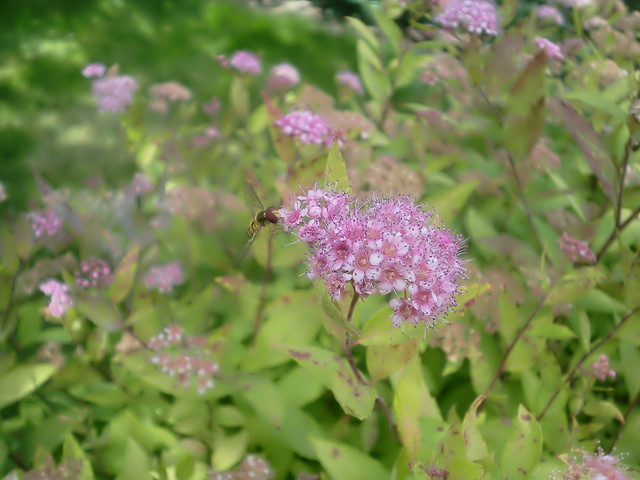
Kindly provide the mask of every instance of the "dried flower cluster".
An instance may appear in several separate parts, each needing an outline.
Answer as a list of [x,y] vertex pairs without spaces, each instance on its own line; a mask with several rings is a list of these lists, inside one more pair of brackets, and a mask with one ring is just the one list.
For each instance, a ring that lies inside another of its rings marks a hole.
[[328,122],[321,117],[308,110],[295,110],[285,115],[276,121],[276,124],[285,135],[297,137],[302,144],[330,145],[334,138],[335,134]]
[[572,262],[576,262],[579,260],[591,263],[593,263],[597,260],[595,255],[586,242],[578,240],[564,233],[558,241],[558,244],[563,252],[567,254]]
[[143,278],[144,285],[149,289],[156,289],[160,292],[165,293],[172,291],[174,286],[182,284],[184,281],[184,276],[181,264],[177,260],[163,265],[157,265],[152,267]]
[[432,326],[456,305],[455,299],[460,291],[458,282],[466,274],[460,256],[462,237],[452,234],[449,230],[431,225],[434,212],[425,210],[408,196],[373,197],[365,204],[359,204],[356,198],[344,192],[336,192],[329,189],[312,188],[291,200],[289,208],[280,209],[281,221],[285,230],[294,232],[299,240],[310,245],[307,277],[322,279],[334,299],[338,299],[345,291],[347,284],[351,283],[358,294],[364,296],[378,293],[385,295],[394,292],[401,296],[388,302],[393,310],[393,326],[423,323]]
[[163,372],[175,378],[187,389],[194,382],[201,394],[214,387],[214,376],[219,370],[218,364],[208,359],[210,353],[206,348],[206,339],[202,337],[191,337],[186,335],[181,327],[172,326],[166,328],[159,334],[149,340],[147,346],[155,352],[150,361],[160,367]]
[[46,295],[50,297],[50,302],[45,311],[47,315],[58,318],[62,317],[68,309],[73,307],[73,301],[69,294],[69,287],[65,284],[54,279],[48,279],[39,286],[40,290]]
[[82,261],[80,267],[79,271],[75,272],[76,284],[83,288],[104,288],[111,284],[113,279],[111,269],[109,265],[104,260],[93,257],[87,261]]
[[592,371],[591,373],[596,380],[604,381],[608,378],[614,379],[616,376],[616,372],[609,367],[609,360],[607,356],[602,353],[598,358],[598,360],[592,364]]
[[435,17],[435,21],[447,28],[453,29],[462,28],[471,33],[480,34],[485,33],[489,35],[498,35],[499,29],[499,22],[496,7],[492,2],[485,0],[452,0],[446,4],[443,11]]
[[268,480],[274,477],[274,473],[268,462],[264,458],[250,453],[244,460],[235,470],[223,472],[219,472],[213,471],[209,473],[209,480]]

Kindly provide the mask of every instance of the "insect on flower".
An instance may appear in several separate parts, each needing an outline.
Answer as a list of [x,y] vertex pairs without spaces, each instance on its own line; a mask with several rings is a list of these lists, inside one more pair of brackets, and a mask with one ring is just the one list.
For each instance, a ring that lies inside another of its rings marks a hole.
[[245,249],[242,255],[236,263],[238,265],[242,260],[263,227],[270,224],[273,225],[277,224],[279,220],[278,213],[278,208],[270,206],[271,207],[264,207],[256,192],[250,183],[245,182],[244,195],[245,201],[249,207],[257,211],[250,223],[247,229],[247,235],[249,238]]

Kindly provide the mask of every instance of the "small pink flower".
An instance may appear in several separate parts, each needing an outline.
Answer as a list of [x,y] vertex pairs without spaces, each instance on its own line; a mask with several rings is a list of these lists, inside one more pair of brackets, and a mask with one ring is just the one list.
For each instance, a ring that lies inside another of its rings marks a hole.
[[541,5],[536,8],[536,14],[539,18],[544,19],[548,19],[560,26],[564,24],[564,19],[560,11],[554,6],[545,4],[546,5]]
[[179,262],[175,261],[173,262],[162,265],[153,266],[143,278],[143,282],[146,287],[150,289],[156,289],[160,292],[165,293],[172,291],[175,286],[184,283],[184,277],[182,268]]
[[76,283],[79,286],[83,288],[104,288],[111,284],[113,279],[110,266],[103,260],[94,257],[87,261],[81,261],[80,270],[75,273]]
[[28,215],[33,233],[36,238],[49,237],[53,237],[62,231],[63,224],[62,220],[53,209],[49,208],[43,210],[30,212]]
[[243,50],[234,52],[229,61],[229,65],[241,73],[256,75],[260,73],[262,69],[259,58],[251,52]]
[[605,454],[599,447],[597,452],[591,453],[583,449],[576,450],[567,460],[568,466],[566,471],[561,474],[559,478],[570,480],[580,480],[584,479],[603,480],[632,480],[626,473],[626,467],[622,465],[619,459],[611,454]]
[[336,75],[336,80],[338,84],[344,86],[348,88],[358,95],[362,95],[364,93],[364,89],[361,81],[359,76],[354,72],[347,70],[341,70]]
[[204,113],[210,116],[214,115],[220,110],[221,106],[220,102],[218,98],[219,97],[213,97],[210,101],[202,105],[202,109]]
[[609,358],[603,354],[599,356],[597,361],[592,364],[592,373],[593,377],[600,381],[604,381],[608,378],[614,379],[616,376],[616,372],[609,368]]
[[101,63],[92,63],[85,66],[82,71],[82,75],[87,78],[97,78],[101,77],[105,74],[107,69],[105,65]]
[[60,319],[68,309],[73,307],[73,301],[69,295],[69,287],[66,285],[54,279],[50,279],[40,284],[40,290],[46,295],[50,297],[50,303],[46,310],[46,314]]
[[133,77],[126,75],[118,75],[100,78],[94,81],[92,90],[94,95],[98,101],[99,111],[105,111],[120,112],[125,110],[133,101],[133,94],[138,87],[137,82]]
[[549,59],[556,60],[563,60],[564,56],[559,45],[545,38],[541,37],[535,37],[535,42],[538,49],[543,50]]
[[496,36],[499,31],[499,21],[495,4],[487,0],[451,0],[445,6],[443,12],[436,16],[434,20],[447,28],[454,29],[463,28],[470,33],[491,35]]
[[280,118],[275,123],[285,135],[297,137],[302,144],[331,145],[334,138],[334,132],[329,124],[321,117],[308,110],[295,110]]
[[300,75],[298,70],[292,65],[287,63],[284,63],[273,66],[267,81],[267,86],[272,90],[286,90],[292,88],[300,83]]
[[135,195],[140,195],[151,192],[153,189],[153,185],[148,179],[145,174],[139,172],[135,174],[135,175],[131,183],[131,189]]
[[563,252],[567,254],[572,262],[576,262],[580,260],[590,263],[593,263],[597,260],[595,255],[586,242],[578,240],[564,233],[558,241],[558,244]]

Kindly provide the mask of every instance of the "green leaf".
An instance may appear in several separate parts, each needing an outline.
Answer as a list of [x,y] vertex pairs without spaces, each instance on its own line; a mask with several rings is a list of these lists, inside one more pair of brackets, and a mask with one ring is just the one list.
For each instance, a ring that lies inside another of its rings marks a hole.
[[372,9],[374,16],[379,27],[386,37],[388,42],[387,45],[391,46],[395,55],[399,54],[403,38],[403,33],[393,20],[383,13],[375,9]]
[[36,364],[28,365],[22,364],[0,374],[0,408],[19,400],[33,392],[49,379],[55,373],[56,369],[55,365],[45,364]]
[[74,477],[76,480],[93,480],[94,475],[91,464],[87,456],[72,434],[68,433],[64,441],[63,448],[62,461],[73,460],[81,461],[82,467],[79,475]]
[[348,445],[326,440],[312,439],[312,443],[317,454],[318,458],[324,469],[332,480],[388,480],[389,474],[383,466],[378,461]]
[[[385,306],[367,321],[363,328],[361,337],[356,343],[366,346],[397,345],[411,340],[402,327],[393,327],[391,321],[392,311],[389,306]],[[423,337],[419,336],[412,340],[416,342]]]
[[609,99],[602,95],[596,90],[573,90],[565,93],[563,98],[567,100],[572,100],[591,107],[600,113],[603,113],[610,117],[614,124],[621,124],[625,122],[627,114],[615,101]]
[[235,434],[227,436],[220,434],[215,440],[215,445],[211,460],[213,468],[218,471],[225,471],[230,469],[244,457],[246,453],[249,436],[247,431],[244,430]]
[[242,381],[241,392],[245,399],[259,415],[277,428],[281,427],[285,413],[285,405],[280,391],[274,383],[264,377],[254,376]]
[[341,155],[339,145],[337,141],[334,141],[328,154],[324,177],[325,184],[333,184],[337,185],[337,190],[344,191],[350,194],[351,192],[351,188],[349,182],[345,163]]
[[589,398],[586,402],[583,411],[586,414],[599,419],[610,420],[615,419],[624,424],[624,415],[616,405],[612,401],[598,400],[594,398]]
[[481,480],[484,476],[484,470],[480,465],[467,458],[467,453],[465,449],[465,444],[464,433],[458,423],[450,428],[442,440],[440,447],[433,454],[434,459],[431,463],[435,465],[442,466],[449,474],[451,478],[470,480]]
[[583,268],[577,268],[566,273],[554,287],[548,296],[545,303],[548,305],[554,305],[562,303],[575,301],[583,297],[593,295],[592,290],[598,283],[606,278],[604,271],[602,267],[585,267]]
[[548,323],[543,324],[537,323],[528,331],[528,334],[534,337],[539,337],[548,339],[565,340],[576,337],[575,333],[567,326],[563,325]]
[[133,245],[120,262],[114,272],[113,277],[113,281],[109,289],[109,295],[112,302],[116,304],[125,299],[130,293],[135,281],[140,251],[140,245]]
[[240,118],[244,118],[249,112],[249,92],[246,84],[245,83],[246,77],[238,75],[234,75],[231,82],[229,93],[230,102],[236,115]]
[[348,21],[362,39],[366,41],[369,45],[376,50],[379,50],[379,43],[374,34],[372,29],[366,25],[361,21],[353,17],[346,17]]
[[528,479],[531,473],[540,460],[542,449],[542,436],[540,426],[532,414],[528,412],[524,406],[519,405],[517,417],[513,422],[511,429],[511,435],[502,453],[500,464],[500,478],[515,479]]
[[631,398],[635,398],[640,391],[640,376],[638,373],[637,369],[640,364],[640,350],[632,343],[621,339],[619,346],[620,358],[620,369],[622,374]]
[[442,219],[444,223],[448,223],[454,220],[476,189],[479,183],[478,179],[466,182],[460,183],[442,192],[430,196],[425,199],[425,203],[433,205],[437,213]]
[[73,296],[74,305],[77,311],[97,326],[108,331],[117,331],[124,328],[124,323],[121,319],[115,306],[108,301],[101,297],[84,291],[77,291]]
[[369,346],[366,350],[367,369],[372,378],[373,382],[386,378],[400,369],[414,356],[417,350],[417,342],[405,342],[395,345],[391,345]]
[[303,368],[307,370],[310,374],[317,375],[327,388],[332,390],[336,399],[346,413],[362,420],[368,416],[373,409],[377,394],[371,386],[360,383],[346,360],[330,351],[314,347],[291,347],[286,350],[291,357]]
[[122,469],[117,478],[119,480],[151,480],[151,470],[150,459],[144,450],[136,441],[129,437],[126,441],[125,447],[123,449],[123,456],[124,454]]
[[486,460],[488,455],[488,451],[486,443],[482,436],[478,427],[478,422],[477,411],[480,405],[484,402],[486,395],[481,395],[474,400],[469,408],[463,420],[462,431],[465,449],[467,458],[472,461],[477,461]]
[[344,314],[340,311],[336,304],[330,298],[325,287],[317,282],[315,284],[315,290],[322,307],[325,329],[333,336],[343,343],[347,332],[354,338],[359,338],[363,334],[351,323],[346,321]]

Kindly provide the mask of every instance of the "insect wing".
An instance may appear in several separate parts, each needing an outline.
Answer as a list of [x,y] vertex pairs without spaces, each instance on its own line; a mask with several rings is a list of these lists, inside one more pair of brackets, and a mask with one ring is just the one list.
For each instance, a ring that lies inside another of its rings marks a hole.
[[238,267],[245,257],[251,246],[257,237],[260,232],[261,228],[262,230],[262,225],[259,225],[247,242],[245,247],[241,255],[236,261],[234,265],[234,267]]
[[250,209],[255,210],[264,210],[265,208],[259,198],[255,190],[251,184],[245,181],[244,188],[244,198],[245,202]]

